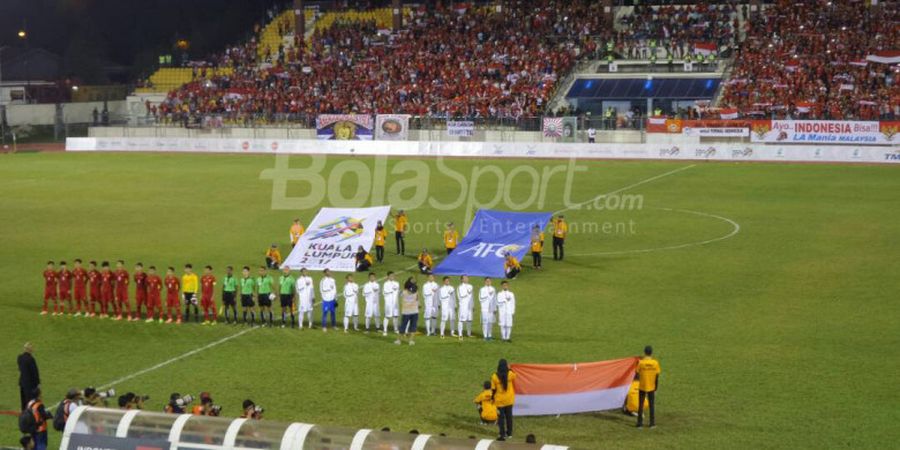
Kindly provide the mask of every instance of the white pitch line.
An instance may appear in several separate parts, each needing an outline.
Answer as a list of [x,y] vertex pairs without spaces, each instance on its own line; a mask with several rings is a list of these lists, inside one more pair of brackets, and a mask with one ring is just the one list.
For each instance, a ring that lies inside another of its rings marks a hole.
[[685,166],[648,178],[618,189],[602,194],[597,195],[593,198],[586,201],[567,206],[567,207],[553,213],[554,216],[562,212],[574,209],[577,209],[584,205],[595,202],[596,200],[606,196],[613,195],[633,188],[677,173],[694,167],[697,165],[692,163],[691,165]]

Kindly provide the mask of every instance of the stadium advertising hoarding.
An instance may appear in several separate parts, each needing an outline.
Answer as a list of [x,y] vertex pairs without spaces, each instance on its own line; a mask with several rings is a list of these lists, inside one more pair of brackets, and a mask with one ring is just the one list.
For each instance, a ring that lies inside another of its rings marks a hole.
[[390,205],[366,208],[322,208],[316,216],[284,262],[282,266],[297,270],[304,268],[311,270],[329,269],[333,271],[348,272],[356,271],[355,256],[360,245],[368,251],[374,242],[376,225],[378,221],[384,222],[390,210]]
[[342,114],[323,114],[316,117],[316,135],[319,140],[372,140],[374,125],[372,115]]
[[475,126],[474,121],[464,121],[447,121],[447,135],[450,137],[470,137],[474,136]]
[[697,128],[693,127],[682,127],[682,134],[686,136],[699,137],[749,137],[749,129],[744,127],[712,127],[701,127]]
[[802,120],[758,120],[753,122],[751,137],[752,142],[768,143],[828,144],[841,145],[890,145],[900,143],[898,132],[900,128],[900,122],[854,121]]
[[535,213],[513,212],[480,209],[477,213],[459,246],[435,268],[434,273],[444,275],[464,275],[503,278],[505,274],[504,267],[505,256],[508,252],[521,260],[530,248],[533,227],[537,226],[543,231],[551,217],[551,213]]
[[[712,119],[696,120],[678,119],[658,118],[654,117],[649,119],[647,125],[647,132],[652,133],[687,134],[690,132],[696,133],[696,130],[704,129],[709,130],[725,128],[734,130],[743,128],[749,130],[751,126],[751,121],[743,120],[734,120]],[[730,137],[722,134],[711,134],[709,136]],[[693,134],[695,137],[699,134]],[[686,132],[686,129],[691,131]]]
[[376,140],[391,140],[389,141],[406,140],[409,138],[409,121],[411,116],[406,114],[380,114],[376,116],[375,133]]

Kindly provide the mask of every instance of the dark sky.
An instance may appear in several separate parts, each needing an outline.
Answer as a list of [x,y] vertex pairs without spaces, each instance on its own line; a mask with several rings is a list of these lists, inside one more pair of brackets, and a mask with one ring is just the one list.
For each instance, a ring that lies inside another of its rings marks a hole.
[[191,43],[191,53],[200,56],[223,49],[226,44],[243,40],[256,22],[261,22],[267,8],[275,4],[287,4],[290,0],[0,0],[0,46],[22,46],[23,42],[16,37],[16,32],[24,26],[28,31],[28,46],[44,48],[62,57],[66,74],[87,82],[100,83],[109,81],[105,66],[124,66],[126,71],[112,80],[122,82],[147,72],[159,55],[169,50],[177,38],[187,38]]

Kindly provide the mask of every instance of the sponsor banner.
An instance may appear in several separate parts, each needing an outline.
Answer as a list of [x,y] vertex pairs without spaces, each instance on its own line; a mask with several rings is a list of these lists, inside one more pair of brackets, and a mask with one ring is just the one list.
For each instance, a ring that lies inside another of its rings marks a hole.
[[682,134],[684,128],[750,128],[752,122],[748,120],[712,119],[693,120],[677,119],[666,119],[662,120],[658,119],[649,119],[647,126],[647,132],[652,133],[663,133]]
[[474,121],[447,121],[447,135],[450,137],[472,137],[474,134],[475,126]]
[[632,382],[639,357],[629,357],[621,359],[596,362],[569,364],[513,364],[509,367],[516,373],[515,387],[516,391],[516,415],[525,416],[567,414],[621,409]]
[[682,127],[682,134],[686,136],[699,137],[745,137],[749,136],[749,128],[739,127],[729,127],[713,128],[703,127],[699,128],[689,127]]
[[551,213],[510,212],[480,209],[476,214],[466,234],[457,248],[434,269],[434,273],[444,275],[456,275],[487,276],[497,278],[505,278],[504,262],[506,253],[513,254],[520,262],[530,248],[532,228],[536,225],[543,231],[551,217]]
[[390,210],[390,205],[366,208],[322,208],[318,213],[284,262],[282,266],[297,270],[304,268],[311,270],[322,270],[327,268],[333,271],[351,272],[355,270],[355,256],[360,245],[368,251],[373,244],[377,222],[384,222]]
[[355,155],[366,156],[383,155],[390,156],[494,158],[579,158],[602,159],[645,159],[789,161],[800,162],[837,162],[900,163],[900,144],[895,137],[892,145],[839,145],[827,144],[813,145],[778,143],[743,143],[739,144],[724,142],[683,142],[678,139],[695,139],[678,135],[658,136],[672,142],[650,142],[642,144],[527,142],[461,142],[439,141],[325,141],[311,140],[151,138],[67,138],[66,151],[116,151],[210,153],[295,154]]
[[857,121],[797,120],[760,120],[753,123],[751,137],[752,142],[769,143],[778,143],[850,145],[894,145],[900,143],[897,122]]
[[400,140],[404,141],[409,139],[409,125],[410,115],[402,114],[380,114],[376,116],[375,137],[378,140],[390,140],[395,141]]
[[558,138],[565,142],[573,142],[577,131],[577,121],[575,117],[544,117],[542,125],[542,135],[546,138]]
[[371,115],[342,114],[324,114],[317,116],[316,127],[316,132],[318,140],[371,140],[373,136],[373,121]]

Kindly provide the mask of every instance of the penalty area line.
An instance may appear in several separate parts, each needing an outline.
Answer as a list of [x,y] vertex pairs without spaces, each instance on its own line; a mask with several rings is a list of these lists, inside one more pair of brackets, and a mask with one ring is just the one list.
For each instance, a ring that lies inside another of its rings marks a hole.
[[582,206],[592,203],[601,198],[608,196],[614,195],[627,190],[646,184],[671,175],[696,167],[696,163],[690,165],[681,167],[631,184],[627,186],[602,194],[600,194],[586,201],[567,206],[567,207],[553,213],[554,216],[558,214],[569,210],[578,209]]

